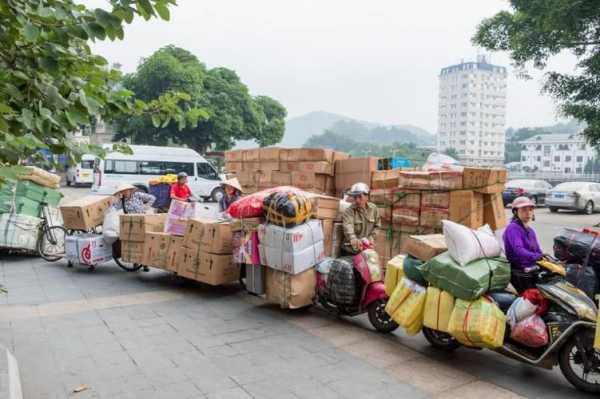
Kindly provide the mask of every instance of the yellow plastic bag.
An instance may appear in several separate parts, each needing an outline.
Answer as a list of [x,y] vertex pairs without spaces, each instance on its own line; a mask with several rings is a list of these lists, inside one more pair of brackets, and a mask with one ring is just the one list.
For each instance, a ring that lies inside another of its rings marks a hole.
[[408,336],[413,336],[417,334],[422,330],[423,324],[423,320],[422,318],[418,318],[413,324],[405,328],[405,331]]
[[408,297],[412,292],[411,288],[410,288],[413,283],[408,279],[402,278],[399,284],[395,288],[386,305],[385,310],[388,315],[392,316],[397,309]]
[[396,310],[392,315],[392,319],[398,323],[398,324],[406,329],[419,322],[422,324],[426,295],[426,289],[416,284],[411,288],[411,293],[406,299]]
[[385,287],[385,291],[388,296],[391,296],[394,290],[400,281],[403,276],[404,278],[403,265],[404,259],[407,255],[399,255],[389,260],[386,267],[384,283]]
[[[596,325],[596,332],[594,344],[594,347],[596,351],[600,351],[600,310],[598,313],[598,317]],[[599,295],[595,298],[599,300],[599,306],[600,304],[600,295]]]
[[454,309],[455,299],[451,294],[438,288],[431,286],[427,288],[427,298],[426,298],[424,314],[423,325],[429,328],[439,331],[448,333],[448,326],[453,309]]
[[448,329],[450,334],[455,337],[458,341],[467,346],[495,348],[502,346],[504,339],[506,323],[506,317],[502,311],[492,302],[485,297],[482,297],[472,302],[459,299],[456,300],[454,309],[451,316]]
[[564,277],[566,276],[566,270],[564,266],[560,264],[556,263],[543,259],[537,261],[537,265],[546,269],[552,272],[560,275]]
[[168,175],[161,176],[159,177],[159,181],[162,183],[173,184],[177,182],[177,175],[173,174],[166,174]]

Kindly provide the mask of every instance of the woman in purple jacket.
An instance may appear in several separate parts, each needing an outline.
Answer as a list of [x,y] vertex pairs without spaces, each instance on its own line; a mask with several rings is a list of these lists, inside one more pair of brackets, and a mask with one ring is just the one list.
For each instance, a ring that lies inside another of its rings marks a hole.
[[535,231],[528,224],[534,220],[534,214],[535,204],[528,198],[523,196],[515,199],[512,204],[512,209],[513,217],[510,223],[504,231],[503,238],[506,256],[511,265],[511,282],[517,291],[520,293],[526,289],[535,287],[536,280],[535,275],[532,271],[537,267],[536,262],[541,259],[543,255]]

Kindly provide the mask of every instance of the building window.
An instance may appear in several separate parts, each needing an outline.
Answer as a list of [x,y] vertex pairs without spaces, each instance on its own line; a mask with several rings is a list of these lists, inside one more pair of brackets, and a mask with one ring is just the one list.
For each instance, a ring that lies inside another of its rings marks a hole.
[[540,151],[542,150],[542,146],[540,145],[536,145],[535,148],[536,151]]
[[570,147],[566,144],[561,144],[558,146],[558,150],[568,150],[569,148]]
[[544,145],[543,147],[543,151],[544,155],[550,155],[551,151],[551,146],[549,145]]
[[578,156],[577,155],[576,160],[578,163],[582,163],[583,161],[583,156]]
[[541,162],[541,156],[537,156],[536,159],[538,162]]
[[576,172],[577,174],[581,174],[582,173],[582,169],[583,168],[580,167],[576,168]]
[[546,167],[550,167],[550,161],[544,161],[543,166]]
[[554,159],[555,162],[560,162],[560,156],[555,156]]
[[521,161],[526,161],[526,156],[522,156],[521,159]]
[[570,162],[572,158],[572,157],[568,155],[566,156],[565,157],[565,162]]
[[567,167],[564,169],[564,173],[571,173],[571,168]]

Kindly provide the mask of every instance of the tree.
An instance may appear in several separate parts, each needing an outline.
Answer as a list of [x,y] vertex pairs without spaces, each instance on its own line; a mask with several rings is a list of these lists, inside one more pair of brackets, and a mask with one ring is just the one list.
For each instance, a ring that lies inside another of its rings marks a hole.
[[150,101],[169,91],[184,92],[190,97],[186,105],[198,111],[199,123],[193,126],[178,126],[175,120],[160,123],[145,115],[131,117],[124,115],[116,119],[117,138],[131,138],[134,143],[145,144],[165,144],[169,142],[186,145],[200,152],[204,152],[209,149],[225,150],[231,148],[237,140],[255,139],[261,146],[273,145],[282,139],[285,127],[286,110],[278,101],[266,96],[252,97],[235,72],[226,68],[207,69],[194,55],[186,50],[173,46],[166,46],[142,61],[134,74],[127,75],[123,81],[123,86],[134,92],[144,101]]
[[454,148],[447,148],[444,152],[444,154],[449,156],[457,160],[459,159],[459,155],[457,150]]
[[[600,142],[600,86],[597,82],[600,78],[600,23],[600,10],[597,0],[527,0],[510,0],[512,10],[499,12],[494,16],[481,22],[473,39],[474,43],[492,51],[508,51],[516,67],[522,70],[532,61],[534,67],[544,70],[549,59],[563,51],[569,51],[578,57],[577,74],[564,74],[552,71],[546,73],[543,91],[552,96],[559,102],[562,113],[587,123],[584,134],[591,144],[597,146]],[[523,76],[528,77],[527,73],[523,71]]]
[[37,156],[40,149],[47,149],[56,154],[67,154],[74,160],[81,151],[98,150],[100,148],[79,148],[65,139],[68,133],[90,124],[93,119],[99,117],[109,121],[116,112],[138,115],[153,114],[156,121],[162,121],[168,116],[191,125],[195,124],[196,112],[192,108],[180,109],[179,103],[188,99],[187,93],[168,92],[148,103],[133,99],[131,91],[114,86],[121,79],[118,70],[109,68],[105,59],[93,53],[89,46],[90,41],[123,39],[123,27],[136,17],[169,19],[169,7],[175,4],[175,0],[110,0],[110,9],[90,9],[72,0],[0,0],[0,169],[6,177],[22,159]]

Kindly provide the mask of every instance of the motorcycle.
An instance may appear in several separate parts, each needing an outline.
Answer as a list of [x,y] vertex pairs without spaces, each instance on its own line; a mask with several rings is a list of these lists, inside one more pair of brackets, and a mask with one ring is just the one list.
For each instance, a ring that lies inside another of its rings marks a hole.
[[[540,262],[536,272],[537,282],[536,286],[540,292],[550,303],[549,309],[542,317],[547,326],[549,339],[549,343],[541,348],[530,348],[511,339],[507,330],[503,346],[494,350],[500,354],[530,365],[550,369],[558,365],[562,373],[569,382],[578,389],[590,393],[600,393],[600,353],[594,349],[594,340],[598,310],[597,306],[585,293],[566,281],[562,275],[548,269]],[[446,351],[453,351],[461,346],[458,341],[449,334],[424,327],[422,332],[426,339],[433,347]],[[516,299],[515,295],[503,292],[499,295],[489,295],[505,313]]]
[[[356,316],[364,313],[368,314],[369,321],[376,330],[383,333],[390,333],[398,328],[398,324],[392,320],[385,310],[388,297],[384,290],[383,273],[379,272],[379,276],[371,272],[364,251],[352,257],[344,257],[330,260],[330,264],[323,264],[317,267],[317,301],[325,310],[338,316]],[[349,288],[359,295],[347,295],[343,299],[349,298],[349,300],[341,300],[343,296],[340,292],[335,292],[336,288],[331,284],[330,279],[335,278],[332,273],[342,273],[341,269],[345,268],[347,273],[351,266],[354,277],[355,286]],[[362,250],[370,250],[372,255],[377,256],[377,253],[368,246],[364,246]]]

